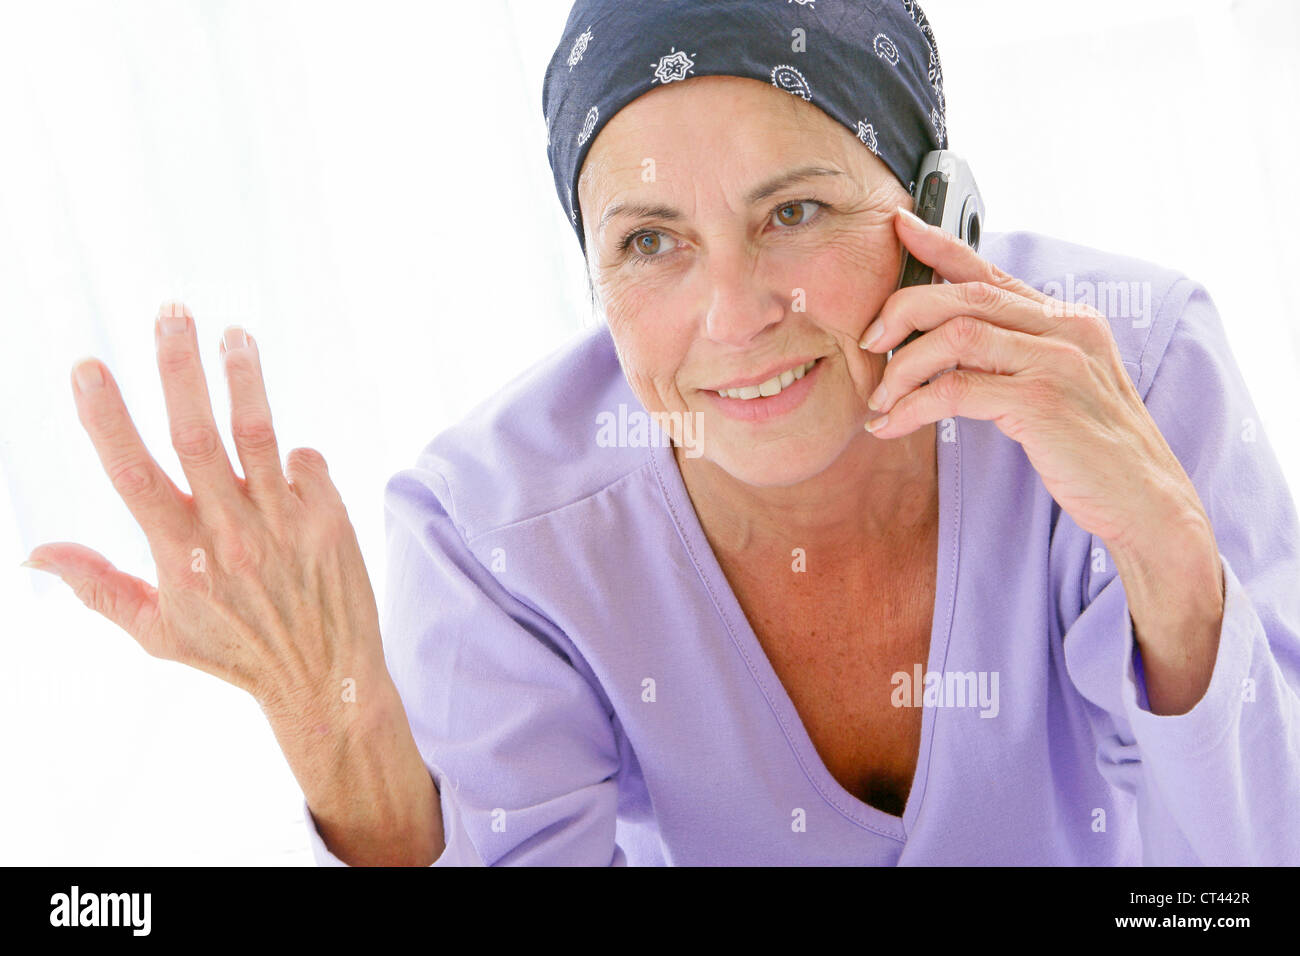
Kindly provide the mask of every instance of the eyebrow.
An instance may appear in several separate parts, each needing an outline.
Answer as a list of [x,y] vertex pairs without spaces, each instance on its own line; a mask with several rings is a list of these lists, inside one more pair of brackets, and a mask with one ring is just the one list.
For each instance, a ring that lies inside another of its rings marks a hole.
[[[757,185],[744,197],[747,205],[753,205],[794,184],[821,176],[842,176],[847,175],[839,170],[817,166],[804,166],[794,168],[769,179]],[[600,221],[599,230],[602,234],[610,221],[619,216],[629,216],[641,219],[659,219],[667,221],[678,221],[684,218],[683,214],[675,208],[662,204],[652,204],[632,202],[615,202],[607,208]]]

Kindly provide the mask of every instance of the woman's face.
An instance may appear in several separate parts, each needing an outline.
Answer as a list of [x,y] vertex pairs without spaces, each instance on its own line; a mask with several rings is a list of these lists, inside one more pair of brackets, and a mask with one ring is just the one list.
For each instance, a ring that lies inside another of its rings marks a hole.
[[[703,456],[738,479],[753,485],[792,485],[821,472],[854,440],[872,441],[862,427],[871,414],[865,403],[882,372],[884,356],[862,351],[856,343],[896,286],[902,252],[892,222],[897,207],[911,200],[886,166],[847,129],[804,100],[759,81],[735,77],[698,77],[664,86],[629,103],[602,129],[585,161],[578,187],[591,275],[626,377],[646,411],[692,415]],[[815,360],[813,368],[778,394],[750,399],[720,396],[718,390],[734,383],[757,383]],[[807,167],[823,171],[783,183],[786,174]]]

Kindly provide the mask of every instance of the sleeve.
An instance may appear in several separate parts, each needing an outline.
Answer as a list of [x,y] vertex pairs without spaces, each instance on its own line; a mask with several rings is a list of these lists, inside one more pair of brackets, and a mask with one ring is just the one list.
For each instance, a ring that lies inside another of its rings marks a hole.
[[[610,715],[592,681],[575,667],[582,659],[558,627],[512,595],[471,552],[455,522],[451,493],[440,473],[421,467],[398,472],[386,488],[387,586],[382,618],[385,658],[408,715],[416,743],[439,791],[447,847],[433,865],[626,865],[626,856],[616,844],[618,745]],[[304,815],[315,860],[321,865],[344,865],[324,844],[304,800]]]
[[1171,291],[1178,318],[1143,401],[1195,486],[1214,528],[1225,580],[1224,614],[1212,679],[1204,696],[1184,715],[1155,715],[1149,710],[1138,649],[1121,582],[1112,568],[1087,586],[1096,594],[1065,634],[1067,668],[1077,688],[1096,706],[1088,711],[1098,742],[1098,768],[1111,783],[1135,795],[1145,865],[1295,865],[1300,863],[1300,528],[1283,471],[1269,444],[1210,297],[1201,286],[1184,278]]

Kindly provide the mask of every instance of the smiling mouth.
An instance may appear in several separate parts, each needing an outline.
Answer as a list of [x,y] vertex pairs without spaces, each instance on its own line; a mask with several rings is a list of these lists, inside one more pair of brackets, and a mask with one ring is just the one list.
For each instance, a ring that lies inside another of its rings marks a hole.
[[719,390],[710,390],[721,397],[748,400],[774,396],[800,379],[812,369],[821,358],[818,358],[786,370],[759,384]]

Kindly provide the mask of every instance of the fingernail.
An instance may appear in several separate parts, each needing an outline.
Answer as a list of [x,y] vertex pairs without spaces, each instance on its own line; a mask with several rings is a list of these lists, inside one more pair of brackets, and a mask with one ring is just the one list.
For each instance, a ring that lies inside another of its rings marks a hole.
[[884,330],[882,322],[878,319],[870,325],[859,344],[861,349],[868,349],[880,337]]
[[882,381],[877,387],[868,400],[868,405],[872,410],[876,410],[884,404],[887,398],[887,389]]
[[78,390],[84,393],[93,391],[102,387],[104,383],[103,375],[98,363],[94,358],[85,358],[74,365],[73,373]]
[[181,334],[187,332],[190,310],[182,303],[173,301],[162,304],[158,314],[159,325],[163,334],[168,335]]
[[245,331],[240,327],[236,326],[232,326],[227,328],[223,334],[222,341],[223,349],[228,352],[248,346],[248,339]]
[[889,416],[887,415],[883,415],[872,420],[866,423],[865,427],[867,431],[874,432],[883,427],[888,422]]
[[903,206],[898,206],[898,211],[901,215],[904,223],[914,228],[925,229],[926,225],[923,221],[910,210]]
[[31,559],[30,558],[20,563],[20,567],[25,567],[43,570],[48,566],[42,561]]

